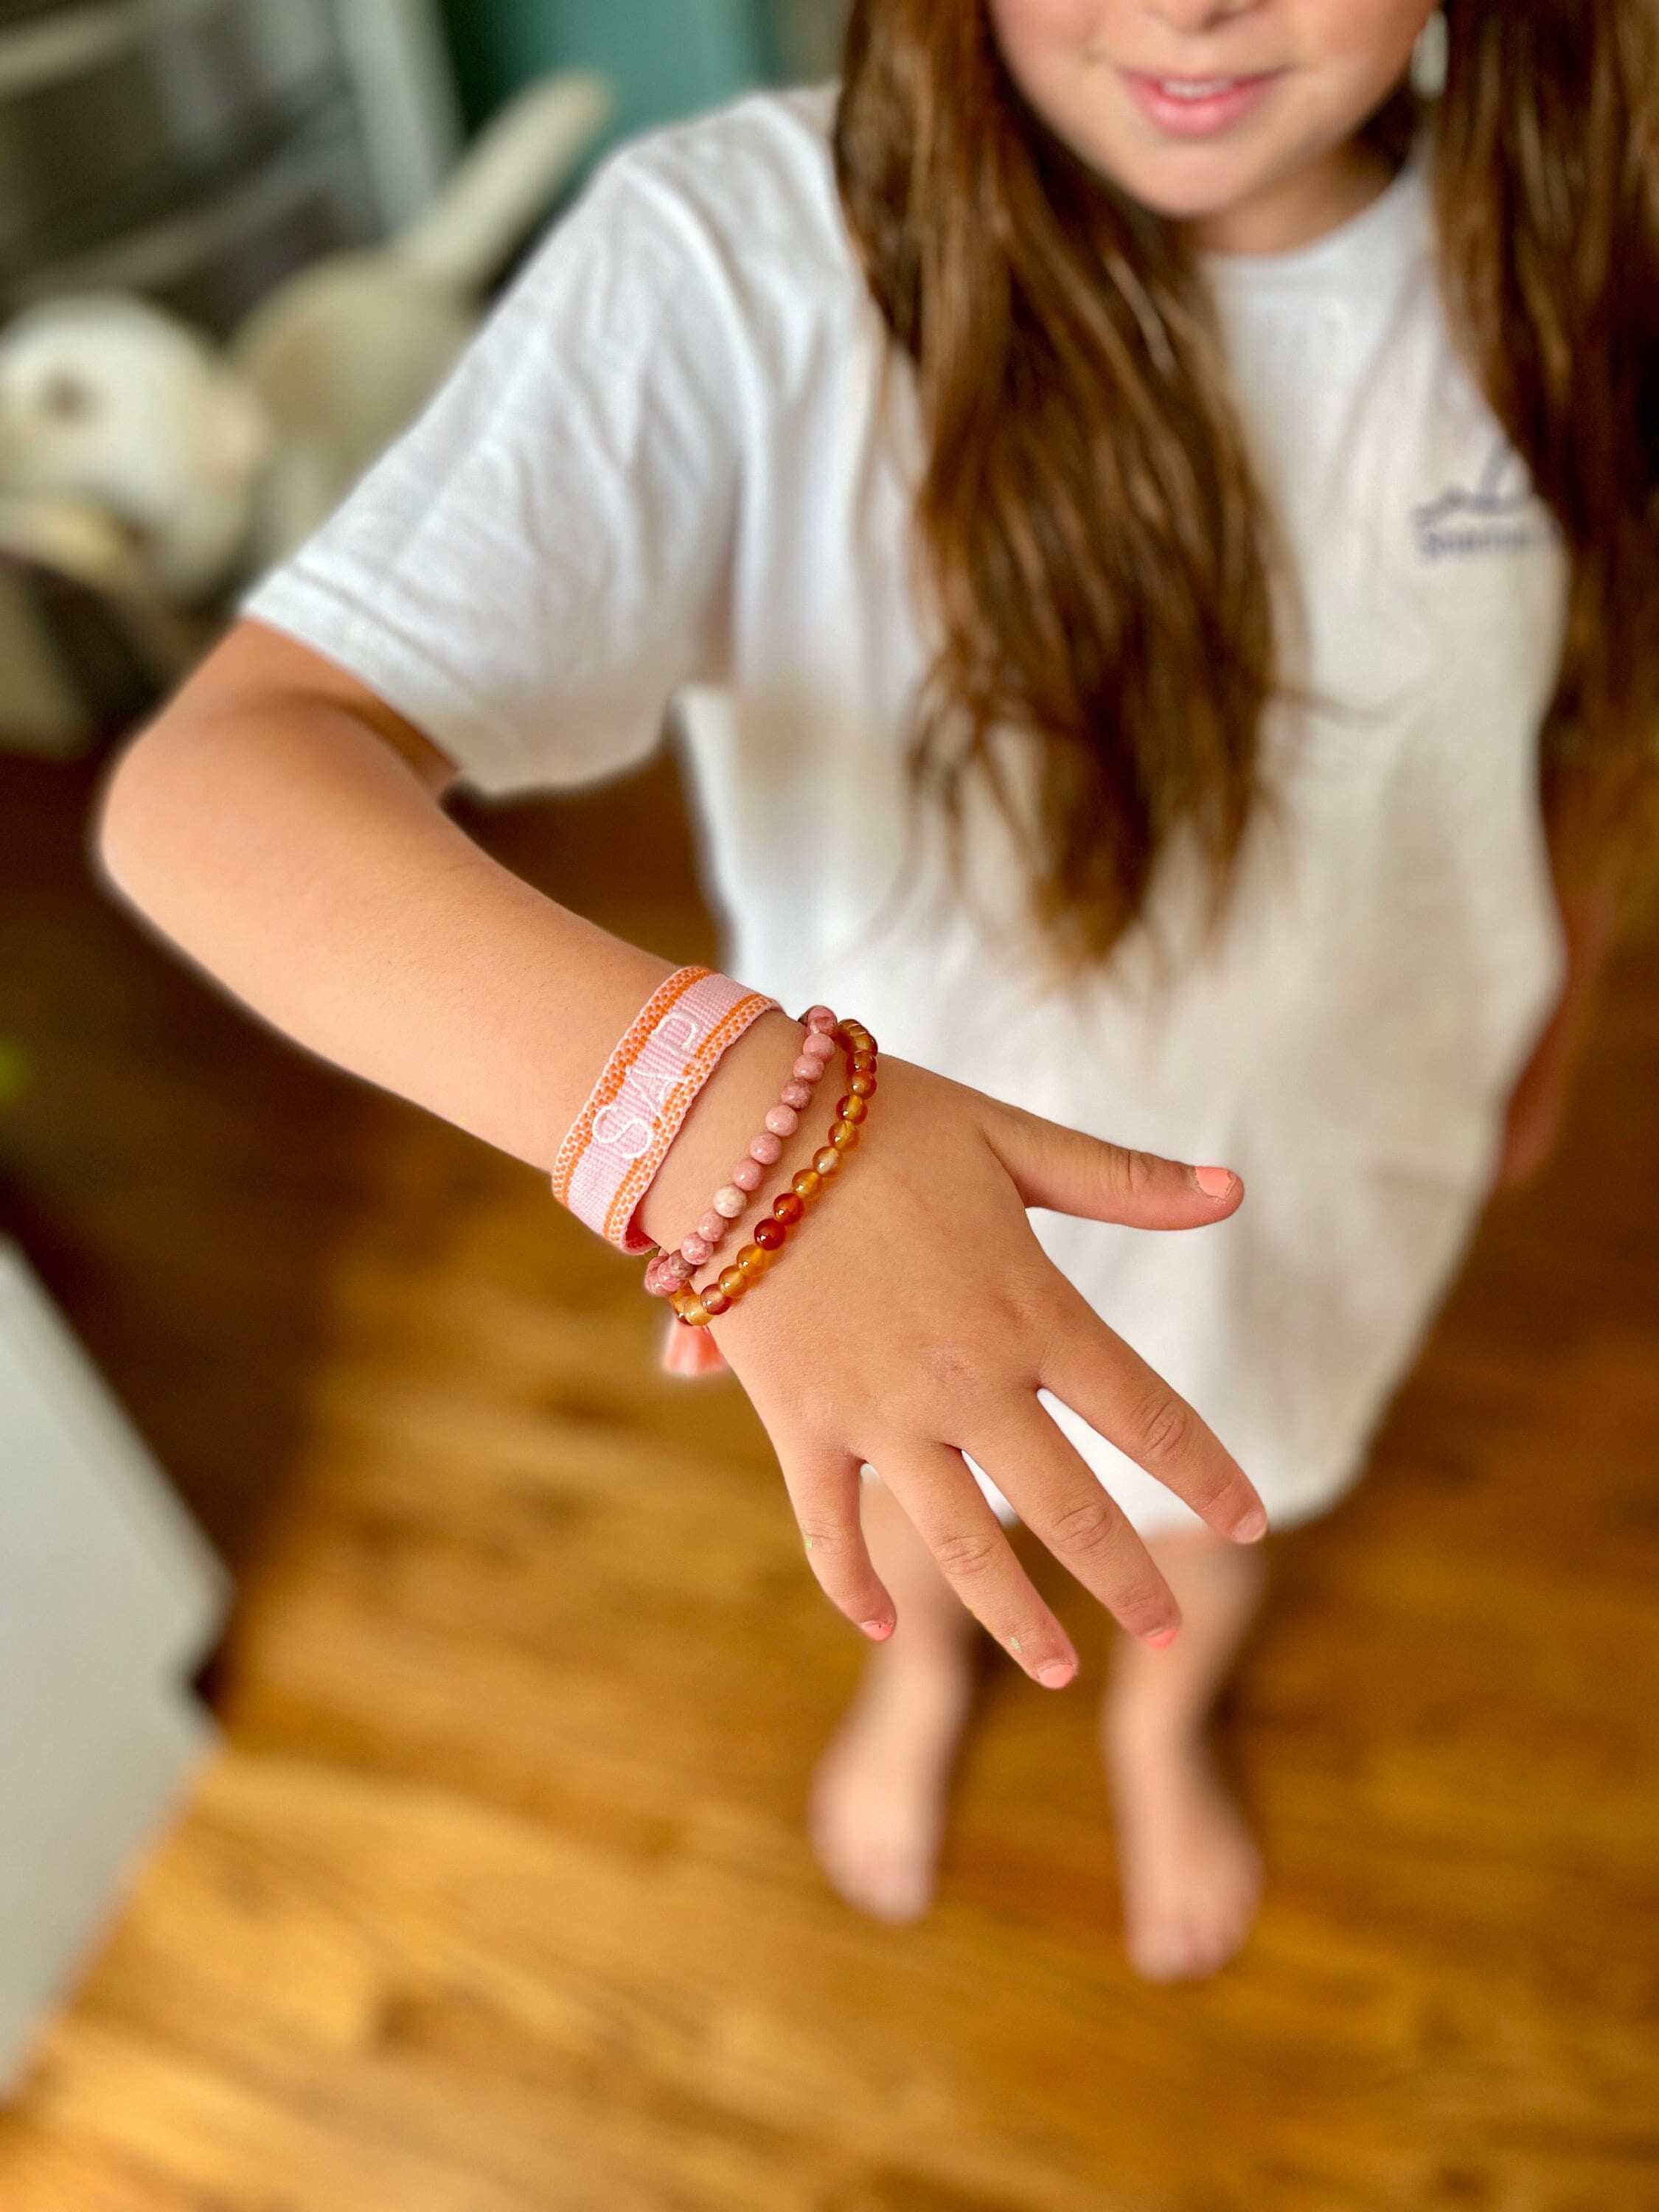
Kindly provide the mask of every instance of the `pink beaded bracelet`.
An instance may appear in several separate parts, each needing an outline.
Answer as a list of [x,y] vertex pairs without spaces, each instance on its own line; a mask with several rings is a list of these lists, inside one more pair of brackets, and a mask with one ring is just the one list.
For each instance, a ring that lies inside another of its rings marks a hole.
[[653,1296],[667,1298],[688,1286],[696,1269],[706,1264],[718,1250],[733,1221],[743,1216],[766,1170],[781,1158],[785,1140],[797,1133],[801,1113],[811,1103],[814,1089],[836,1052],[836,1017],[828,1007],[814,1007],[804,1018],[805,1035],[801,1048],[775,1104],[767,1112],[763,1130],[750,1142],[746,1155],[732,1168],[728,1182],[714,1193],[711,1204],[676,1250],[659,1252],[645,1269],[645,1287]]

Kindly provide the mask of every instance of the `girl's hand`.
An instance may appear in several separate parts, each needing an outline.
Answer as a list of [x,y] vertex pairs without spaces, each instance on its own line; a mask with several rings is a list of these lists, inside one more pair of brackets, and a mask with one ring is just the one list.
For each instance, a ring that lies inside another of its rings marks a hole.
[[[1266,1532],[1266,1515],[1250,1483],[1201,1420],[1091,1309],[1042,1251],[1025,1213],[1034,1206],[1154,1231],[1200,1228],[1232,1214],[1243,1195],[1237,1177],[1122,1151],[884,1055],[865,1139],[763,1280],[714,1329],[773,1438],[817,1577],[836,1606],[875,1639],[892,1632],[896,1607],[875,1572],[860,1529],[860,1467],[868,1462],[898,1499],[965,1605],[1036,1680],[1059,1688],[1077,1671],[1074,1647],[1024,1572],[963,1458],[969,1454],[1051,1550],[1132,1633],[1158,1644],[1179,1626],[1176,1601],[1139,1538],[1036,1398],[1044,1387],[1188,1503],[1224,1538],[1250,1542]],[[744,1040],[744,1076],[717,1077],[683,1135],[647,1208],[647,1232],[671,1243],[688,1227],[769,1103],[799,1033],[769,1018]],[[805,1128],[761,1195],[808,1158]],[[831,1062],[820,1095],[830,1108],[837,1065]]]

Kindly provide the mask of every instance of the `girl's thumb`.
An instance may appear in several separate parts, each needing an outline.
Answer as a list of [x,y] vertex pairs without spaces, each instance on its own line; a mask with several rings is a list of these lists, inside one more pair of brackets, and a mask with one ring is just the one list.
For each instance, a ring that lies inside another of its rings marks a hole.
[[1244,1194],[1240,1177],[1225,1167],[1187,1165],[1143,1152],[1129,1150],[1013,1108],[1000,1106],[988,1125],[988,1135],[1027,1206],[1150,1230],[1180,1230],[1202,1226],[1225,1218],[1237,1210]]

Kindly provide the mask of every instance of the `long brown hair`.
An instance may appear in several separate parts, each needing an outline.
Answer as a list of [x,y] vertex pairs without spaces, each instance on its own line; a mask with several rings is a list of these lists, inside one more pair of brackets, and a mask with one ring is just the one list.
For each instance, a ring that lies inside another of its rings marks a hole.
[[[1280,687],[1273,619],[1274,556],[1203,280],[1173,225],[1142,210],[1067,149],[1023,101],[999,54],[984,0],[854,0],[836,143],[840,193],[877,302],[896,343],[915,364],[928,448],[915,520],[942,637],[917,713],[912,767],[958,828],[969,783],[983,782],[1028,848],[1035,916],[1070,961],[1100,958],[1142,911],[1157,865],[1178,834],[1194,839],[1221,896],[1261,787],[1258,738],[1263,711]],[[1449,65],[1434,149],[1443,295],[1467,357],[1559,526],[1571,565],[1570,618],[1559,686],[1542,736],[1541,779],[1553,826],[1589,850],[1627,821],[1659,758],[1659,27],[1652,0],[1452,0]],[[1010,732],[1033,755],[1036,808],[1018,805],[1005,776]],[[1398,153],[1413,120],[1401,94],[1372,127]]]

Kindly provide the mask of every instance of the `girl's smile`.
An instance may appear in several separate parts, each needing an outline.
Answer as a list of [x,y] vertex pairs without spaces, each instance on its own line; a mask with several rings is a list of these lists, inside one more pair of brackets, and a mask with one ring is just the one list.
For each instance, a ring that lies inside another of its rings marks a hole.
[[1125,70],[1120,74],[1140,111],[1155,127],[1171,137],[1188,139],[1205,138],[1224,132],[1255,113],[1271,94],[1284,72],[1275,71],[1231,76],[1190,77],[1149,75]]

